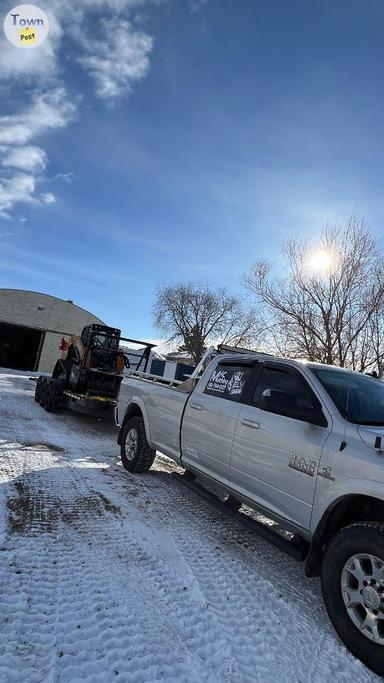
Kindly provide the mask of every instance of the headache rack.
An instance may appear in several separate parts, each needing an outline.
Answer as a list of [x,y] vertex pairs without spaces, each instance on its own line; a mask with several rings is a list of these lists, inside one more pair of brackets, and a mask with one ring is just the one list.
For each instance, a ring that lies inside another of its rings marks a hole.
[[264,357],[270,357],[273,355],[255,350],[221,344],[216,347],[210,346],[205,352],[202,358],[189,377],[184,381],[167,378],[136,369],[129,371],[126,377],[134,378],[166,386],[170,388],[180,388],[180,390],[190,392],[194,387],[213,358],[219,354],[231,353],[238,354],[253,354]]
[[227,353],[250,354],[256,354],[259,356],[263,356],[270,357],[273,355],[268,353],[259,351],[254,349],[249,349],[242,347],[233,346],[222,344],[217,345],[217,353]]
[[199,363],[196,367],[191,376],[193,378],[200,378],[203,373],[213,358],[219,354],[231,353],[236,354],[252,354],[264,357],[271,357],[271,354],[266,353],[255,350],[242,347],[220,344],[216,347],[211,346],[207,349]]

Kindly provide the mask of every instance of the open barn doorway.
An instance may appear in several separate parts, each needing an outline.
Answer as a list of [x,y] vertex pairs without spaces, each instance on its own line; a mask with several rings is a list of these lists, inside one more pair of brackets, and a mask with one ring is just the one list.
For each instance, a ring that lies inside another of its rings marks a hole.
[[38,369],[39,358],[44,338],[44,331],[17,325],[5,323],[0,323],[0,367],[21,370],[33,371]]

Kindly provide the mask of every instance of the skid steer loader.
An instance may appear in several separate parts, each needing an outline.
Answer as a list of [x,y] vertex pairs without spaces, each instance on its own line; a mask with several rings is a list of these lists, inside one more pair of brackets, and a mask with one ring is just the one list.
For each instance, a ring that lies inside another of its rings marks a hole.
[[[152,349],[155,345],[145,342],[122,337],[119,329],[113,328],[98,324],[93,324],[84,328],[80,336],[71,336],[69,340],[63,338],[60,343],[61,357],[57,361],[51,377],[38,376],[35,393],[35,400],[48,412],[53,412],[60,406],[65,406],[78,412],[99,416],[105,416],[114,411],[116,406],[124,369],[134,365],[136,370],[146,371]],[[119,346],[122,341],[145,347],[137,351],[125,350]]]

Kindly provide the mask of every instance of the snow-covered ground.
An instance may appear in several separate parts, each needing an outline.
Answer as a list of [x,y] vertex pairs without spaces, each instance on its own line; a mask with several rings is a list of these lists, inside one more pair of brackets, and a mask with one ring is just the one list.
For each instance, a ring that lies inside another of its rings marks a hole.
[[130,475],[121,468],[114,426],[69,413],[47,414],[33,401],[34,384],[26,374],[2,371],[0,381],[0,682],[110,682],[149,683],[157,681],[194,682],[276,682],[355,681],[362,683],[379,679],[349,654],[337,639],[323,607],[318,580],[304,579],[302,566],[248,531],[184,487],[171,475],[175,467],[165,458],[159,455],[150,474]]

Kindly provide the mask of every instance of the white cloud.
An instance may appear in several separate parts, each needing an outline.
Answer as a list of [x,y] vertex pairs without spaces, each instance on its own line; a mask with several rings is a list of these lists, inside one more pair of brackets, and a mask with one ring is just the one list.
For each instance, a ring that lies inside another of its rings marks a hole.
[[40,199],[43,204],[48,205],[53,203],[56,202],[56,198],[52,193],[48,192],[49,193],[41,193],[40,195]]
[[31,105],[26,104],[25,108],[21,113],[8,116],[0,116],[0,144],[4,144],[12,146],[25,144],[34,138],[53,129],[60,128],[66,126],[73,117],[75,112],[75,105],[68,98],[64,87],[56,87],[48,92],[34,96]]
[[[49,133],[67,126],[74,118],[76,111],[75,98],[69,98],[64,83],[66,65],[71,58],[80,64],[95,84],[96,94],[108,103],[129,93],[136,82],[145,77],[149,68],[149,57],[153,44],[152,38],[133,23],[135,9],[149,2],[161,2],[167,0],[82,0],[51,0],[49,8],[44,8],[50,21],[50,32],[45,42],[35,50],[21,50],[4,40],[0,42],[0,80],[4,96],[5,87],[20,89],[20,84],[24,83],[22,102],[23,108],[12,114],[0,116],[0,217],[9,217],[14,205],[22,202],[48,205],[55,201],[54,195],[48,192],[39,195],[36,191],[41,172],[47,167],[48,160],[45,152],[40,146],[40,138]],[[73,173],[58,173],[55,178],[64,182],[71,182]],[[70,52],[60,53],[65,35],[66,44],[71,46]]]
[[0,147],[0,155],[3,151],[4,156],[1,162],[1,166],[15,168],[21,170],[31,172],[39,172],[45,169],[47,160],[44,150],[36,146],[23,146],[19,147]]
[[47,164],[47,158],[43,149],[38,146],[25,144],[46,133],[63,127],[71,121],[75,114],[75,106],[68,99],[66,91],[63,87],[57,87],[46,93],[34,95],[30,104],[26,104],[24,110],[14,115],[0,117],[0,163],[2,170],[0,177],[0,217],[9,218],[10,212],[16,203],[39,203],[46,206],[56,200],[50,192],[38,197],[35,193],[40,174],[45,168]]
[[113,99],[131,91],[132,84],[145,76],[149,67],[149,54],[152,49],[153,42],[151,37],[144,33],[133,28],[129,22],[116,18],[114,19],[101,21],[99,26],[100,34],[99,40],[95,38],[88,54],[79,58],[79,61],[95,81],[97,95],[108,100]]
[[66,183],[67,184],[71,184],[75,175],[73,172],[59,172],[61,173],[57,173],[54,177],[55,180]]
[[10,214],[9,212],[13,207],[15,203],[22,202],[33,202],[36,183],[34,176],[27,174],[18,173],[8,178],[0,179],[0,217],[6,218],[10,218]]
[[0,217],[7,219],[11,218],[10,212],[14,205],[19,202],[48,206],[56,201],[55,196],[49,192],[36,195],[36,188],[37,180],[35,176],[31,174],[21,173],[17,173],[8,178],[4,178],[0,180]]
[[[51,0],[48,6],[43,6],[49,20],[49,32],[46,40],[38,49],[28,50],[15,48],[8,40],[2,39],[0,43],[0,62],[1,66],[0,79],[7,81],[21,77],[26,77],[38,84],[46,83],[63,75],[60,61],[60,50],[64,39],[74,39],[82,51],[86,44],[87,26],[91,26],[96,11],[115,16],[121,16],[125,15],[139,5],[145,4],[146,0],[80,0]],[[92,13],[92,21],[90,21],[90,13]]]

